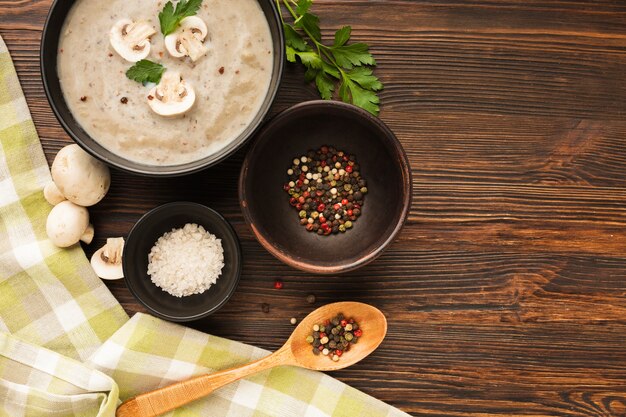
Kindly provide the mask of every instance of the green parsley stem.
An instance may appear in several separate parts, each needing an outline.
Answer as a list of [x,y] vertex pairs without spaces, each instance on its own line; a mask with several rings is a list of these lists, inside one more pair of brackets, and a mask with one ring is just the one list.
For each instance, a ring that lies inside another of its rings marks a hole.
[[285,23],[283,17],[280,2],[280,0],[275,0],[276,6],[279,13],[279,16],[282,24],[284,24]]
[[[318,54],[318,55],[322,56],[322,51],[321,53],[320,45],[317,41],[306,28],[302,28],[303,30],[311,40],[312,40],[316,47]],[[290,5],[288,0],[283,0],[283,2],[289,11],[295,21],[296,20],[298,19],[302,16],[298,16]]]
[[[316,47],[319,56],[324,57],[334,65],[339,71],[342,76],[345,76],[345,72],[343,70],[336,62],[332,56],[328,51],[329,48],[316,40],[306,28],[302,28],[308,37],[312,40]],[[292,16],[294,20],[301,18],[297,14],[289,4],[289,0],[283,0],[283,3],[286,7]],[[291,0],[296,6],[298,4],[293,0]],[[282,18],[282,11],[281,13],[281,20]]]
[[298,17],[298,16],[290,5],[288,1],[289,0],[284,0],[282,1],[294,19],[297,19]]

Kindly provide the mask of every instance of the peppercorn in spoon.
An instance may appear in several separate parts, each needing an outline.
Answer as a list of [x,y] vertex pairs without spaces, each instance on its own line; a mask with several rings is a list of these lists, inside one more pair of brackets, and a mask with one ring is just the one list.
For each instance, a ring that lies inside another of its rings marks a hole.
[[[359,362],[375,350],[386,336],[387,322],[382,312],[373,306],[356,302],[338,302],[318,308],[301,321],[285,344],[278,350],[270,355],[252,363],[212,374],[202,375],[139,395],[123,403],[116,411],[116,417],[153,417],[167,412],[207,395],[221,387],[245,377],[277,366],[290,365],[320,371],[332,371],[345,368]],[[333,318],[340,314],[353,318],[358,324],[359,333],[358,343],[354,344],[336,362],[324,354],[314,354],[310,339],[314,326]]]

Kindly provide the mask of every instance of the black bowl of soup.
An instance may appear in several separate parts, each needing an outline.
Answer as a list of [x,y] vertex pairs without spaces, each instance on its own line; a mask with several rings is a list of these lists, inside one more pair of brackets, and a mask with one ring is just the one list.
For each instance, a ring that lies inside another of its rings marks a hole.
[[400,231],[408,215],[411,203],[412,186],[409,162],[401,143],[384,122],[359,108],[342,102],[317,100],[298,104],[284,111],[265,124],[248,152],[241,170],[239,182],[239,198],[244,218],[257,240],[274,256],[292,267],[318,274],[336,274],[357,269],[376,259],[394,240]]
[[[41,46],[41,69],[46,95],[57,118],[72,139],[93,156],[114,167],[136,174],[152,176],[176,176],[192,173],[216,164],[233,154],[253,135],[266,116],[275,98],[282,75],[284,60],[284,37],[279,15],[272,0],[203,0],[195,16],[203,21],[208,31],[196,46],[195,55],[183,48],[191,29],[179,26],[171,36],[180,36],[181,42],[176,42],[176,51],[168,48],[158,16],[167,2],[114,0],[54,0],[44,27]],[[139,58],[138,51],[147,47],[149,52],[141,58],[164,67],[164,74],[178,76],[187,89],[192,89],[196,100],[189,109],[174,115],[165,115],[153,109],[154,100],[162,100],[169,105],[159,92],[179,90],[162,88],[153,93],[157,83],[142,83],[128,78],[127,72]],[[124,42],[133,42],[129,35],[140,32],[140,25],[149,43],[131,48],[132,57],[119,53],[120,26]],[[183,56],[174,56],[173,52],[183,51]]]

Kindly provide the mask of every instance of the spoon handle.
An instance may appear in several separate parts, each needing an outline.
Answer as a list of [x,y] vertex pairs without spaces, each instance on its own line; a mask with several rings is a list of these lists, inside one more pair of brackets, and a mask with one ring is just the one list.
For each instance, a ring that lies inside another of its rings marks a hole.
[[293,363],[290,350],[284,347],[274,353],[257,361],[238,367],[211,374],[197,376],[190,379],[172,384],[137,396],[126,401],[117,408],[116,417],[154,417],[160,415],[205,396],[223,386],[255,373],[260,372],[281,365],[288,365]]

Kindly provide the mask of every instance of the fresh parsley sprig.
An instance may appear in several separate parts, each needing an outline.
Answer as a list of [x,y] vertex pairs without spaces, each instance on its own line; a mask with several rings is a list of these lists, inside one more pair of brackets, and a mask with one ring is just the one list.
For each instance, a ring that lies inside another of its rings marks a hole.
[[145,59],[139,61],[127,70],[126,76],[130,79],[143,84],[152,83],[158,84],[160,81],[162,76],[166,69],[163,65]]
[[[373,73],[372,67],[376,66],[376,62],[370,52],[367,44],[361,43],[347,44],[351,36],[351,26],[345,26],[336,31],[333,44],[329,46],[323,44],[318,16],[310,12],[313,0],[275,0],[281,14],[286,42],[286,57],[289,62],[297,62],[297,57],[306,68],[305,79],[310,82],[314,81],[321,97],[327,100],[332,99],[335,95],[344,102],[348,102],[360,107],[375,115],[379,113],[379,99],[377,92],[383,89],[383,85]],[[285,22],[282,13],[281,2],[293,18],[293,24]]]
[[187,17],[196,15],[201,5],[202,0],[180,0],[174,8],[172,1],[168,1],[161,12],[158,15],[162,34],[166,36],[172,33],[176,30],[183,19]]

